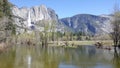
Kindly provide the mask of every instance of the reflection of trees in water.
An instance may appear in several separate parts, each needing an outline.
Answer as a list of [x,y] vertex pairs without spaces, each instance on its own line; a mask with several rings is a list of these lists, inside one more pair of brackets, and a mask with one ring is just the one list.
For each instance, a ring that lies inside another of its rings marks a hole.
[[15,64],[16,62],[15,68],[58,68],[58,66],[60,62],[61,55],[60,52],[61,52],[58,48],[56,49],[54,48],[50,49],[52,48],[43,49],[35,50],[37,49],[33,47],[29,47],[29,48],[25,46],[20,46],[20,48],[19,46],[17,50],[16,48],[16,56],[15,60],[16,58]]
[[[86,68],[88,67],[91,68],[97,67],[95,66],[98,65],[98,63],[103,63],[107,64],[108,62],[109,61],[99,59],[99,57],[100,57],[104,58],[104,54],[103,57],[101,53],[101,55],[97,54],[98,53],[93,51],[97,51],[93,49],[95,48],[85,47],[80,47],[76,49],[72,48],[68,48],[56,47],[49,47],[45,49],[41,48],[42,47],[37,48],[34,46],[18,46],[20,45],[16,46],[16,50],[13,56],[11,53],[11,56],[12,58],[7,57],[11,60],[7,62],[10,63],[8,62],[12,62],[10,64],[12,67],[10,68],[13,68],[13,66],[14,64],[14,68],[56,68],[60,67],[58,66],[62,64],[66,65],[70,65]],[[1,60],[4,63],[1,59],[0,63],[1,63],[0,67],[2,65]],[[9,67],[5,67],[3,68],[7,68]],[[9,59],[5,60],[6,61]]]
[[120,68],[120,51],[118,54],[118,51],[115,51],[114,54],[113,63],[115,67],[116,68]]
[[[96,51],[94,48],[88,47],[89,48],[85,47],[80,47],[76,49],[72,48],[68,48],[56,47],[49,47],[45,49],[41,48],[39,50],[35,50],[37,49],[33,47],[28,47],[30,48],[23,46],[22,47],[18,47],[18,49],[16,49],[16,62],[14,63],[18,64],[14,67],[16,68],[41,68],[39,67],[44,68],[58,68],[61,63],[68,65],[74,65],[80,67],[87,67],[92,68],[96,66],[96,65],[99,61],[102,62],[106,63],[107,61],[99,59],[98,58],[97,56],[96,58]],[[25,58],[30,57],[31,57],[31,63],[30,67],[28,67],[28,64],[27,63],[29,58],[27,59]],[[99,57],[102,57],[104,56],[100,56],[98,53]],[[20,67],[21,66],[23,67]]]
[[91,58],[95,56],[96,52],[96,48],[94,46],[90,46],[86,48],[88,49],[87,50],[88,54],[87,54],[89,58]]
[[11,50],[4,53],[0,54],[0,68],[14,68],[15,55],[15,52],[12,48]]

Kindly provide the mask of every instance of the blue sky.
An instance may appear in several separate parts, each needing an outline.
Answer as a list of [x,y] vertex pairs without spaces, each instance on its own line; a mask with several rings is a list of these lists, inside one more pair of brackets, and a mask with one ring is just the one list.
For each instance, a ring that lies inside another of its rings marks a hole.
[[37,6],[43,4],[50,8],[54,9],[57,14],[58,14],[59,18],[70,17],[77,14],[84,14],[82,13],[87,14],[93,14],[95,15],[108,14],[112,13],[114,5],[116,4],[114,3],[120,4],[120,0],[8,0],[11,2],[16,5],[20,8],[21,7],[28,7]]

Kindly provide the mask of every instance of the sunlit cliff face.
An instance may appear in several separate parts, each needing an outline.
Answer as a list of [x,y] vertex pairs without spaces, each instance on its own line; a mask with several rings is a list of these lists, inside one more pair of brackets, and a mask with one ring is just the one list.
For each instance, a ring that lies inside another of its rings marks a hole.
[[[54,10],[51,9],[46,7],[47,6],[42,5],[40,6],[36,6],[29,8],[25,7],[19,8],[17,6],[13,6],[12,8],[12,12],[14,16],[19,17],[25,20],[22,20],[18,18],[15,18],[14,20],[16,25],[17,24],[19,26],[25,27],[26,29],[26,27],[29,28],[35,24],[37,22],[41,20],[54,20],[58,21],[58,18]],[[21,32],[21,30],[19,29],[17,30]]]

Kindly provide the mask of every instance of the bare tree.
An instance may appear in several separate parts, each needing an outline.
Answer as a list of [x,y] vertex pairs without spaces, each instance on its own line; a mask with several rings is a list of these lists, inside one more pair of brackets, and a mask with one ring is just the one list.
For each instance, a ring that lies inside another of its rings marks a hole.
[[42,20],[39,22],[41,22],[43,26],[41,26],[45,29],[41,32],[40,36],[41,35],[42,46],[46,46],[45,47],[48,45],[48,41],[49,37],[48,38],[49,34],[49,29],[50,29],[49,25],[50,21],[48,20]]
[[54,36],[55,38],[55,31],[56,21],[55,20],[51,20],[50,29],[50,30],[52,34],[52,37],[51,38],[53,42],[55,40]]
[[120,12],[119,8],[115,6],[114,12],[113,19],[111,22],[112,24],[112,28],[113,32],[111,33],[111,37],[113,40],[115,49],[117,48],[115,47],[120,47]]

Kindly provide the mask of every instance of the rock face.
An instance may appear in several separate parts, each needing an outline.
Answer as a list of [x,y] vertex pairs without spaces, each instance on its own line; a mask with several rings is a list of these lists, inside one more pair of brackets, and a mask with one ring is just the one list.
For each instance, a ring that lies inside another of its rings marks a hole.
[[[24,8],[19,8],[15,6],[13,6],[12,11],[14,16],[14,20],[16,25],[20,27],[18,29],[17,27],[17,32],[24,32],[26,28],[28,28],[36,24],[36,23],[39,25],[36,25],[38,30],[44,30],[44,29],[40,27],[43,27],[42,24],[41,24],[37,21],[44,20],[55,20],[57,22],[56,26],[57,26],[56,30],[59,31],[65,32],[63,31],[65,30],[75,32],[80,32],[78,31],[85,32],[87,34],[95,35],[96,34],[102,34],[109,33],[111,30],[111,26],[110,22],[111,16],[107,15],[101,15],[99,16],[87,14],[79,14],[72,17],[65,18],[61,19],[58,19],[58,17],[54,10],[43,5],[39,6],[37,6],[30,8],[22,7]],[[44,23],[43,21],[42,23]]]
[[104,15],[100,16],[93,15],[87,14],[77,14],[79,15],[74,15],[76,16],[66,18],[60,19],[61,23],[62,23],[71,29],[75,32],[79,32],[80,31],[85,32],[87,34],[93,34],[91,35],[100,34],[105,34],[110,32],[111,30],[111,26],[110,22],[111,16],[104,16],[106,15],[102,16]]
[[[30,8],[22,7],[24,8],[19,8],[15,6],[13,6],[12,11],[12,12],[14,16],[15,25],[16,23],[18,26],[26,28],[29,27],[37,22],[41,20],[54,20],[58,21],[58,19],[57,15],[54,10],[51,9],[46,7],[47,6],[42,5],[41,6],[37,6]],[[19,28],[18,31],[23,32],[24,32],[24,30]]]

